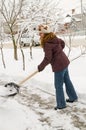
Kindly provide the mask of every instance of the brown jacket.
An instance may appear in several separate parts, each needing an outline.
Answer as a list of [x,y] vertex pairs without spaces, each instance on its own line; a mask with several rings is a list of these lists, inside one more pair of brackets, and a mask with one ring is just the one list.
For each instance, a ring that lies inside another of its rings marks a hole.
[[52,68],[53,73],[54,72],[57,72],[62,70],[66,68],[69,64],[70,63],[69,60],[63,51],[63,49],[65,46],[65,44],[63,40],[56,37],[55,36],[52,40],[48,40],[48,42],[46,42],[43,49],[44,49],[44,51],[45,55],[43,60],[40,64],[39,66],[38,64],[38,70],[41,71],[49,64],[51,64]]

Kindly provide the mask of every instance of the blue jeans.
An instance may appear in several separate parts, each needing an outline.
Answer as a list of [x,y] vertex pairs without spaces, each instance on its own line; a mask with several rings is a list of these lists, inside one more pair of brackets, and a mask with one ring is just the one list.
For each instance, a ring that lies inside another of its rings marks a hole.
[[63,84],[63,82],[64,84],[65,82],[66,92],[68,96],[70,98],[68,99],[72,101],[77,99],[78,98],[73,85],[70,79],[69,75],[68,68],[66,68],[63,70],[58,72],[54,72],[54,80],[55,78],[54,84],[55,82],[56,96],[57,108],[62,108],[66,107],[66,103],[64,95]]

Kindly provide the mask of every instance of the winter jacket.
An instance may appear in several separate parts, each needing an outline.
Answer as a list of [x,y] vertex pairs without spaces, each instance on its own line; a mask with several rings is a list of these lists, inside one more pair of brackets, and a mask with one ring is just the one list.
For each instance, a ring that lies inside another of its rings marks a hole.
[[44,49],[44,51],[45,55],[43,60],[40,64],[39,66],[38,64],[38,70],[41,71],[49,64],[51,64],[52,68],[53,73],[54,72],[57,72],[62,70],[66,68],[69,64],[70,62],[63,50],[63,49],[65,46],[65,44],[63,40],[56,37],[55,36],[52,40],[48,40],[48,42],[46,42],[43,49]]

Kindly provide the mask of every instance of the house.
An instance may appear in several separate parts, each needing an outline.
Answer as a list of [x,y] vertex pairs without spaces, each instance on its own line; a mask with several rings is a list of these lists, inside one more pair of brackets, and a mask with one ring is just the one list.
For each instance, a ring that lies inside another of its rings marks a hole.
[[80,33],[81,31],[82,33],[83,31],[82,36],[84,32],[85,33],[86,27],[86,13],[81,14],[81,13],[76,14],[74,8],[72,11],[72,15],[68,14],[66,16],[63,20],[63,23],[59,25],[59,28],[58,33],[62,34],[65,33],[63,34],[71,32],[72,33],[73,32],[77,32],[78,35],[78,31]]

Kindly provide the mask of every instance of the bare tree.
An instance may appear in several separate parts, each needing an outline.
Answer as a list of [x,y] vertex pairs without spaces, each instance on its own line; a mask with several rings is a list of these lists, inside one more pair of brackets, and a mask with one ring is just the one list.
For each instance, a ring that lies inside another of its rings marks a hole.
[[16,27],[18,17],[21,12],[23,6],[24,0],[18,0],[16,3],[16,0],[10,1],[12,0],[7,1],[9,0],[1,0],[1,4],[0,11],[4,18],[5,23],[6,22],[9,32],[11,35],[12,40],[14,49],[14,57],[17,61],[18,60],[17,51],[17,45],[15,37],[16,32],[14,31],[15,25]]
[[0,47],[2,59],[3,65],[5,69],[6,67],[4,59],[3,48],[3,44],[1,39]]
[[[32,38],[34,38],[34,26],[35,28],[40,24],[48,24],[52,26],[53,28],[57,28],[57,24],[56,26],[57,21],[59,21],[59,17],[61,16],[61,9],[60,11],[58,7],[59,3],[59,0],[54,2],[51,0],[48,1],[44,0],[45,1],[39,0],[29,0],[31,1],[25,0],[17,0],[19,1],[13,0],[1,0],[0,10],[3,16],[5,22],[8,28],[8,32],[12,35],[11,36],[13,42],[14,52],[14,57],[17,61],[18,57],[17,54],[17,50],[18,44],[19,46],[21,41],[20,39],[23,32],[25,28],[28,29],[30,34],[32,34]],[[24,56],[23,49],[20,45],[21,53],[22,53],[23,65],[23,70],[25,67],[25,61]],[[30,55],[32,59],[32,46],[30,46]],[[16,26],[17,25],[18,25],[18,29],[17,31],[15,30]],[[35,33],[37,31],[36,29]],[[19,26],[20,23],[20,28]]]
[[27,11],[26,15],[24,12],[22,15],[28,18],[28,22],[30,26],[34,24],[36,25],[41,23],[53,25],[58,19],[59,16],[60,18],[61,11],[58,7],[59,3],[59,0],[55,1],[57,2],[54,1],[54,2],[51,0],[45,1],[47,0],[41,1],[43,0],[36,0],[32,1],[29,5],[27,4],[29,8],[26,8],[26,13]]
[[[48,25],[52,26],[54,32],[54,28],[57,28],[57,24],[56,26],[57,20],[58,22],[61,15],[59,14],[61,14],[61,10],[58,8],[59,2],[59,1],[54,2],[51,0],[48,1],[44,0],[45,1],[39,0],[34,0],[33,2],[33,0],[29,2],[26,0],[25,7],[23,9],[22,13],[20,15],[21,20],[19,20],[24,22],[21,22],[21,26],[22,28],[20,28],[20,31],[22,32],[26,27],[27,32],[29,32],[30,36],[31,38],[32,36],[32,40],[30,41],[35,41],[33,40],[34,38],[34,33],[38,32],[37,31],[36,29],[39,24],[50,24]],[[30,55],[32,58],[32,46],[30,46]],[[31,45],[34,43],[30,44],[32,43],[29,44]],[[21,30],[22,29],[22,31]]]
[[[65,30],[66,34],[63,34],[64,38],[66,44],[68,49],[68,53],[67,54],[70,59],[70,61],[71,61],[75,60],[84,55],[86,55],[86,37],[85,30],[81,27],[84,26],[85,28],[84,23],[86,21],[83,21],[83,24],[81,21],[80,26],[81,28],[79,32],[77,26],[77,22],[75,18],[75,17],[69,15],[68,14],[66,18],[68,17],[70,19],[67,19],[69,21],[66,21],[65,26]],[[73,57],[71,58],[72,51],[73,53],[73,48],[77,50],[78,50],[79,53]],[[82,14],[79,15],[82,16]]]
[[4,68],[6,68],[4,57],[3,48],[3,42],[4,36],[2,24],[3,24],[2,19],[1,17],[0,24],[0,49],[1,53],[2,61]]

